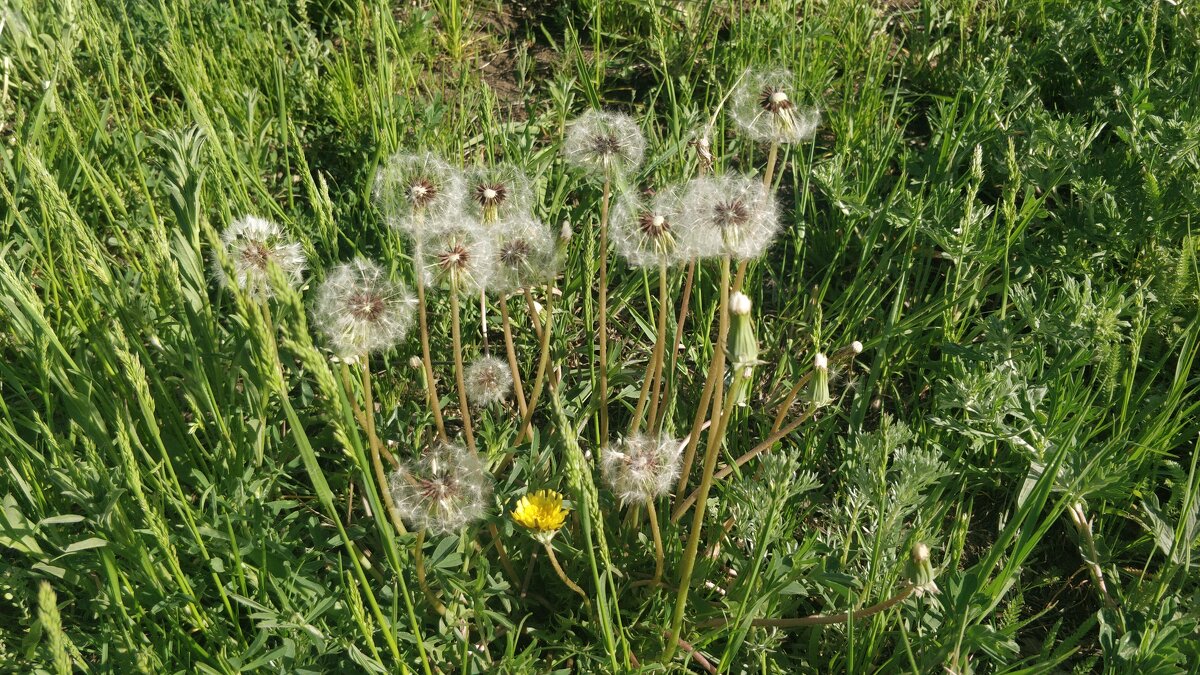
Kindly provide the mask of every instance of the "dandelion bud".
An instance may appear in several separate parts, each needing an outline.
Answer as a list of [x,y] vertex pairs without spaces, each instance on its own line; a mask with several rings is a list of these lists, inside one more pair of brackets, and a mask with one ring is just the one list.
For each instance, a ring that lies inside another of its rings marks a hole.
[[742,76],[732,95],[730,114],[736,125],[751,138],[760,142],[777,143],[793,143],[806,141],[812,138],[820,122],[820,111],[814,106],[802,106],[797,103],[793,75],[789,70],[779,69],[762,71],[749,68]]
[[850,346],[852,351],[856,354],[861,354],[863,350],[863,344],[859,341],[855,339]]
[[405,463],[391,475],[389,482],[393,499],[401,516],[415,528],[437,533],[457,532],[470,523],[484,517],[488,500],[492,489],[492,481],[482,462],[476,455],[460,445],[449,443],[441,443],[429,449],[416,460]]
[[242,288],[250,297],[261,300],[273,297],[273,292],[270,283],[268,269],[271,264],[276,265],[289,285],[296,288],[301,283],[306,261],[302,246],[287,239],[281,227],[273,222],[253,216],[246,216],[231,223],[221,234],[221,241],[233,273],[228,273],[218,258],[214,257],[212,266],[214,277],[225,287],[236,286]]
[[905,575],[908,581],[913,587],[913,592],[919,597],[927,593],[933,595],[939,594],[940,590],[935,581],[935,573],[932,567],[929,547],[924,542],[918,542],[912,546],[909,562],[906,564]]
[[732,295],[729,300],[729,310],[732,316],[727,353],[727,357],[734,373],[733,384],[730,394],[738,406],[744,406],[748,401],[754,366],[762,362],[758,359],[759,351],[754,323],[751,314],[752,304],[749,298],[740,291]]
[[431,153],[398,153],[388,158],[376,173],[373,196],[387,224],[415,239],[426,235],[429,227],[442,220],[453,217],[460,207],[463,185],[462,175],[446,162]]
[[495,357],[486,356],[478,359],[467,368],[464,374],[465,383],[468,397],[474,404],[481,407],[496,403],[502,402],[513,389],[513,379],[511,371],[508,365],[500,359]]
[[323,331],[340,358],[350,360],[374,352],[388,349],[405,337],[413,322],[415,301],[406,287],[390,280],[380,265],[360,257],[333,268],[318,290],[315,308],[315,323]]
[[679,251],[677,236],[681,212],[681,204],[678,191],[674,189],[666,189],[651,197],[643,200],[635,193],[625,193],[619,197],[613,210],[611,231],[615,250],[633,267],[655,266],[664,263],[671,265],[682,261]]
[[418,369],[423,368],[423,362],[419,356],[413,355],[409,360],[409,365],[411,368]]
[[812,375],[810,393],[810,403],[816,407],[825,406],[832,401],[829,391],[829,383],[828,360],[824,354],[818,352],[814,357],[814,371]]
[[643,134],[635,121],[627,115],[590,109],[570,124],[563,145],[563,151],[566,161],[594,175],[612,177],[635,171],[641,163],[646,143]]
[[668,493],[680,473],[682,444],[676,439],[661,436],[655,437],[637,434],[628,437],[602,455],[602,476],[623,504],[638,504],[653,500]]
[[681,237],[682,256],[688,258],[718,257],[727,255],[740,260],[753,258],[763,254],[772,242],[779,227],[775,201],[771,194],[759,181],[743,176],[720,176],[694,179],[685,186],[682,194]]
[[532,206],[533,194],[531,183],[527,175],[513,164],[503,163],[495,166],[468,170],[465,176],[466,212],[479,222],[487,225],[526,214]]

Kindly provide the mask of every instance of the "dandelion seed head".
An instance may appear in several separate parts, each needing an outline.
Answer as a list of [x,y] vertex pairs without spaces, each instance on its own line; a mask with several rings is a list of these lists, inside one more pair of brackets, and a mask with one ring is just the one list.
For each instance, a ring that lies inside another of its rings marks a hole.
[[465,175],[466,197],[464,204],[465,210],[472,218],[486,225],[525,214],[532,208],[533,192],[531,183],[527,175],[513,164],[503,163],[489,167],[481,167],[468,170]]
[[500,222],[488,229],[484,236],[490,240],[493,256],[492,273],[488,286],[489,291],[497,293],[509,293],[541,283],[551,278],[556,271],[555,248],[555,234],[541,222],[528,216],[521,216]]
[[334,267],[318,290],[315,307],[315,321],[339,356],[345,359],[351,359],[390,348],[406,336],[413,323],[415,302],[413,296],[404,285],[391,281],[381,266],[359,256],[350,262]]
[[416,153],[398,153],[390,157],[376,173],[373,193],[377,206],[390,226],[413,238],[423,236],[429,228],[442,219],[451,218],[460,207],[463,184],[461,173],[431,152]]
[[634,434],[624,439],[616,446],[604,453],[601,464],[602,475],[622,504],[644,503],[667,494],[679,475],[682,449],[680,441],[669,437]]
[[762,70],[748,69],[742,76],[732,95],[730,114],[735,124],[756,141],[774,143],[795,143],[810,140],[814,135],[820,123],[820,110],[814,106],[804,107],[796,103],[795,78],[790,71],[782,69]]
[[421,272],[427,285],[443,287],[465,293],[474,292],[487,288],[493,268],[493,254],[489,236],[478,222],[463,219],[456,222],[444,224],[421,242],[417,250],[417,257],[420,261]]
[[726,176],[695,178],[686,185],[682,196],[681,235],[683,254],[689,258],[717,257],[728,255],[739,260],[750,259],[763,254],[772,242],[779,227],[775,199],[758,181],[747,176]]
[[612,177],[635,171],[642,161],[646,145],[645,139],[638,125],[630,116],[618,113],[590,109],[569,125],[563,145],[563,153],[567,162],[595,175]]
[[423,529],[433,533],[453,533],[484,517],[492,489],[492,480],[479,457],[459,444],[439,443],[428,449],[418,459],[407,462],[391,474],[389,481],[393,500],[402,518],[416,529]]
[[671,188],[663,190],[648,198],[639,197],[636,193],[626,193],[619,196],[614,207],[611,221],[614,249],[633,267],[656,266],[664,262],[669,265],[676,264],[683,261],[678,239],[679,224],[682,214],[679,190]]
[[510,368],[506,362],[496,357],[485,356],[476,360],[466,368],[464,376],[467,393],[471,402],[480,407],[502,402],[513,389],[514,382]]
[[269,278],[269,267],[272,262],[277,266],[290,286],[298,287],[301,283],[306,261],[303,250],[299,243],[289,241],[280,226],[270,221],[252,216],[246,216],[232,222],[221,234],[221,241],[232,268],[232,274],[228,273],[220,261],[214,256],[212,263],[213,275],[221,285],[227,287],[238,286],[254,299],[267,299],[274,295]]

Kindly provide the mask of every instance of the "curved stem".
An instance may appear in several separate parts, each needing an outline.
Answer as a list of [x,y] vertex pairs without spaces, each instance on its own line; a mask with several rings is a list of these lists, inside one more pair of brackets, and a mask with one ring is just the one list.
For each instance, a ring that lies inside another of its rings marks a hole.
[[553,548],[549,543],[545,543],[544,546],[552,566],[564,584],[583,598],[585,604],[590,609],[590,600],[584,590],[569,578],[565,573],[558,561],[554,552]]
[[467,444],[471,451],[477,453],[465,383],[461,330],[461,309],[457,287],[452,287],[450,293],[453,352],[460,410]]
[[647,428],[651,433],[656,429],[655,420],[657,419],[663,369],[668,298],[668,272],[666,262],[662,261],[659,266],[659,273],[658,322],[656,328],[656,340],[654,350],[652,379],[654,383],[653,390],[650,400]]
[[428,402],[433,415],[439,438],[444,442],[447,438],[439,397],[437,391],[436,381],[432,365],[424,283],[420,270],[415,274],[418,305],[418,317],[423,366],[425,373]]
[[547,318],[541,336],[538,364],[533,387],[526,412],[522,420],[521,428],[514,444],[519,444],[527,438],[531,432],[532,417],[544,386],[549,363],[549,346],[553,325],[552,301],[553,293],[551,292],[546,295],[547,300],[546,304]]
[[417,534],[414,544],[414,562],[418,583],[431,607],[439,614],[444,615],[446,612],[446,608],[435,595],[429,586],[427,582],[423,549],[426,532],[423,528]]
[[520,415],[523,419],[527,411],[527,407],[515,350],[508,304],[508,298],[504,297],[500,300],[503,334],[509,367],[513,378],[515,395]]
[[527,310],[536,334],[540,340],[542,336],[542,323],[538,315],[536,303],[529,288],[525,287],[523,291],[526,302]]
[[[915,590],[914,586],[908,585],[894,596],[869,607],[851,612],[843,612],[831,615],[814,615],[796,618],[765,618],[752,620],[750,625],[758,627],[794,628],[822,625],[830,625],[844,623],[852,618],[856,621],[887,610],[908,598]],[[697,627],[717,627],[726,625],[730,622],[727,617],[698,622]]]
[[[809,383],[814,373],[810,370],[798,380],[785,397],[777,409],[776,415],[771,430],[773,434],[780,429],[788,412],[798,396]],[[852,359],[859,352],[848,345],[834,353],[829,359],[830,367]]]

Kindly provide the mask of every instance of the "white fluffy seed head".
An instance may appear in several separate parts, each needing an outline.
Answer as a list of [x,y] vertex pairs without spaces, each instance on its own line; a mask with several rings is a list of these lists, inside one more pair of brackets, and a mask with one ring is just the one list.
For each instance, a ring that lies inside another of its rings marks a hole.
[[486,225],[522,216],[531,210],[533,203],[533,191],[531,181],[521,169],[510,163],[502,163],[487,167],[481,167],[470,169],[465,172],[465,191],[462,203],[464,211],[473,219]]
[[390,348],[405,337],[413,322],[415,302],[414,297],[404,285],[391,281],[382,267],[371,261],[360,257],[332,269],[318,290],[315,306],[315,322],[341,358],[352,359]]
[[673,265],[684,261],[679,240],[679,230],[682,213],[680,194],[676,188],[666,188],[649,197],[642,197],[633,192],[625,192],[618,196],[612,212],[611,229],[614,248],[632,267],[655,267],[662,263]]
[[493,258],[488,290],[495,293],[506,294],[541,283],[553,278],[557,271],[557,262],[555,252],[555,235],[546,225],[534,218],[524,215],[502,221],[486,229],[484,237],[490,240],[489,248]]
[[391,474],[389,482],[393,500],[401,517],[416,529],[423,529],[436,534],[457,532],[467,525],[484,517],[492,490],[492,480],[479,457],[462,446],[452,443],[440,443],[428,449],[416,460],[407,462]]
[[636,434],[626,438],[603,454],[601,470],[603,477],[623,504],[644,503],[664,495],[669,492],[680,472],[682,444],[678,440],[663,436],[652,436]]
[[614,177],[632,173],[641,165],[647,142],[638,125],[630,116],[618,113],[590,109],[569,125],[563,144],[563,154],[567,162],[582,169],[588,173],[600,177]]
[[743,74],[732,95],[730,115],[737,126],[748,136],[756,141],[772,143],[795,143],[810,140],[814,135],[820,123],[820,110],[815,106],[803,106],[798,104],[792,72],[783,69],[758,70],[749,68]]
[[732,294],[729,300],[729,310],[731,314],[741,316],[750,314],[752,307],[752,303],[749,297],[740,291]]
[[469,400],[477,406],[481,407],[504,401],[512,390],[514,382],[510,368],[506,362],[496,357],[485,356],[479,358],[467,367],[464,374],[466,389]]
[[412,238],[422,237],[433,223],[449,218],[453,218],[462,205],[463,180],[461,173],[446,162],[431,153],[398,153],[389,157],[376,173],[373,195],[386,223]]
[[494,256],[489,235],[479,222],[468,219],[461,219],[454,222],[446,222],[421,241],[416,250],[416,257],[419,261],[420,272],[427,285],[456,291],[462,293],[475,293],[488,287],[493,269]]
[[779,228],[779,224],[774,196],[757,180],[737,174],[693,179],[686,185],[682,195],[681,246],[686,258],[720,257],[727,255],[739,260],[751,259],[762,255],[771,244]]
[[297,287],[301,284],[306,261],[301,245],[288,240],[280,226],[270,221],[252,216],[246,216],[232,222],[221,234],[221,241],[232,271],[230,275],[217,257],[213,256],[212,267],[213,275],[221,285],[227,287],[236,286],[242,288],[251,298],[264,299],[272,297],[274,293],[269,280],[269,268],[272,263],[276,265],[290,286]]

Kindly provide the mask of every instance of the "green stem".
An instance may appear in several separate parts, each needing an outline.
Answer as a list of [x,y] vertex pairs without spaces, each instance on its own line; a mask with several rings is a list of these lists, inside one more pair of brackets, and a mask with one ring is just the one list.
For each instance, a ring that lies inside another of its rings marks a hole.
[[465,371],[463,357],[460,320],[461,311],[458,288],[456,286],[451,288],[450,294],[453,353],[460,410],[464,428],[464,434],[469,448],[473,453],[477,453],[465,382]]
[[526,416],[527,406],[514,345],[511,322],[508,306],[508,297],[503,297],[500,301],[503,334],[506,350],[508,363],[514,383],[514,390],[519,412],[522,419]]
[[553,293],[546,293],[546,320],[541,335],[538,364],[532,391],[525,414],[522,420],[521,427],[514,444],[521,444],[531,433],[532,416],[544,387],[548,369],[550,352],[549,347],[553,324],[552,303]]
[[586,607],[590,612],[591,603],[585,591],[567,576],[558,561],[551,543],[545,543],[544,546],[552,566],[563,583],[576,593],[582,597]]
[[432,364],[424,283],[422,275],[418,269],[415,283],[417,292],[418,306],[418,316],[423,367],[425,371],[428,401],[432,412],[439,437],[442,441],[446,441],[447,437]]
[[602,193],[599,244],[599,277],[598,318],[599,328],[597,332],[599,343],[599,397],[598,401],[599,411],[599,448],[605,447],[608,442],[608,357],[607,342],[608,338],[607,321],[607,299],[608,215],[611,192],[611,179],[606,177]]

